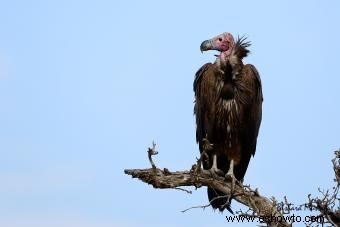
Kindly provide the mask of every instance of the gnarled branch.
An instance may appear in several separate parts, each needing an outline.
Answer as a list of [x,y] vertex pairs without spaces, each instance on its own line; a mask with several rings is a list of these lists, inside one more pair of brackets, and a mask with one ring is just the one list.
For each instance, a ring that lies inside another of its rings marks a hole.
[[[154,188],[167,189],[172,189],[185,186],[192,186],[196,187],[206,186],[217,190],[229,195],[231,194],[231,183],[224,178],[216,175],[212,175],[209,171],[201,169],[197,172],[195,165],[188,171],[179,171],[171,172],[167,169],[161,170],[154,165],[150,155],[149,154],[150,163],[153,163],[152,168],[146,169],[128,169],[124,170],[125,174],[131,175],[133,178],[137,178],[146,183],[151,184]],[[248,186],[246,187],[239,183],[237,183],[233,191],[233,199],[250,208],[256,217],[263,217],[263,221],[270,226],[286,227],[291,225],[286,222],[282,215],[277,209],[276,202],[260,195],[257,190],[253,190]],[[277,217],[275,218],[265,218],[267,217]],[[155,150],[154,145],[152,150]]]
[[[335,178],[334,180],[336,185],[334,186],[332,190],[324,190],[318,189],[322,196],[321,198],[318,197],[312,198],[311,194],[308,195],[308,199],[309,201],[306,205],[306,207],[312,210],[314,209],[320,212],[319,216],[325,218],[326,223],[330,224],[333,226],[340,226],[340,199],[339,195],[340,187],[340,149],[334,152],[336,157],[332,161]],[[319,224],[324,224],[323,222]]]

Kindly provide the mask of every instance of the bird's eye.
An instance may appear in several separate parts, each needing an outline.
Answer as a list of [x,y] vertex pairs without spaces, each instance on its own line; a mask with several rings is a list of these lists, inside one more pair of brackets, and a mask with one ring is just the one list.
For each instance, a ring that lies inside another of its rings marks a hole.
[[221,42],[222,40],[221,36],[218,40]]

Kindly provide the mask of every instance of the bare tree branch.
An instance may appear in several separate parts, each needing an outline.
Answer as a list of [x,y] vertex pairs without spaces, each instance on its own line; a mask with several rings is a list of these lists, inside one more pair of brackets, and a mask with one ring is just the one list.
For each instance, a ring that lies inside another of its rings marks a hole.
[[153,155],[157,155],[158,153],[156,150],[156,145],[153,140],[152,147],[153,148],[148,148],[148,158],[150,163],[152,167],[152,168],[156,168],[156,166],[153,161],[152,158]]
[[[322,197],[318,198],[320,197],[312,198],[310,193],[308,196],[309,201],[306,205],[306,207],[312,210],[318,210],[320,213],[319,217],[323,217],[327,220],[319,219],[333,226],[340,226],[340,200],[339,196],[340,184],[340,149],[335,152],[335,157],[336,158],[332,159],[333,169],[335,174],[335,178],[334,180],[336,184],[331,190],[324,190],[318,189]],[[319,224],[324,224],[323,222]]]
[[[131,175],[133,178],[137,178],[146,183],[151,184],[154,188],[167,189],[174,189],[184,191],[191,194],[190,190],[179,188],[185,186],[193,186],[197,188],[204,186],[220,191],[227,195],[232,194],[233,199],[242,204],[248,207],[249,211],[245,212],[239,211],[235,212],[240,216],[248,216],[260,218],[268,226],[287,227],[293,225],[287,222],[283,215],[289,213],[292,208],[293,204],[288,202],[288,198],[284,197],[284,202],[279,202],[273,197],[270,199],[260,195],[257,189],[253,190],[250,186],[237,182],[232,193],[231,186],[231,182],[222,177],[201,168],[201,163],[204,152],[190,170],[184,171],[178,171],[172,172],[165,168],[162,170],[156,167],[151,157],[157,154],[155,143],[148,149],[148,157],[152,168],[146,169],[128,169],[124,170],[125,174]],[[317,197],[313,198],[308,194],[308,202],[303,206],[315,211],[316,210],[320,212],[315,222],[322,226],[340,226],[340,200],[339,196],[340,186],[340,150],[335,152],[335,157],[332,161],[335,176],[334,180],[336,184],[331,190],[320,190],[321,198]],[[205,208],[211,206],[211,202],[216,199],[220,199],[226,196],[221,196],[213,199],[209,204],[205,205],[191,207],[182,211],[183,212],[196,208]],[[304,223],[308,226],[313,226],[310,224]],[[285,207],[288,213],[285,213]]]
[[[125,174],[131,175],[133,178],[137,178],[146,183],[151,184],[154,188],[167,189],[171,189],[186,186],[193,186],[197,188],[202,186],[206,186],[222,192],[228,195],[231,195],[231,182],[226,181],[224,177],[213,175],[209,171],[201,169],[197,172],[196,165],[193,165],[192,169],[188,171],[179,171],[171,172],[167,169],[162,170],[156,167],[151,158],[150,153],[155,153],[155,144],[153,144],[153,148],[149,148],[149,159],[153,168],[145,169],[128,169],[124,170]],[[238,182],[233,190],[233,199],[250,208],[256,217],[275,217],[277,218],[264,219],[269,226],[286,227],[291,225],[286,222],[282,215],[277,209],[275,200],[271,200],[263,196],[259,195],[258,191],[252,189],[248,186],[244,186]],[[203,208],[208,206],[200,206]]]

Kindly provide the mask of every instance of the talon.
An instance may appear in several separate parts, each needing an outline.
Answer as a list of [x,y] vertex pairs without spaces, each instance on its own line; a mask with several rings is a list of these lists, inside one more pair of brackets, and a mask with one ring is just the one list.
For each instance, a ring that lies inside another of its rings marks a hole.
[[215,175],[222,176],[224,175],[223,171],[217,168],[213,168],[213,166],[210,170],[209,168],[209,171],[211,174],[217,176]]
[[231,160],[230,163],[228,172],[225,174],[225,178],[227,181],[231,181],[230,194],[230,196],[227,201],[228,201],[224,206],[229,212],[233,214],[233,212],[230,205],[231,205],[231,201],[233,196],[235,187],[235,183],[238,182],[238,181],[235,176],[233,172],[234,166],[234,160]]
[[212,168],[208,170],[211,175],[214,179],[218,176],[220,176],[220,174],[219,170],[213,169]]
[[233,174],[231,174],[227,173],[225,176],[225,177],[227,181],[231,181],[231,195],[233,195],[235,186],[235,184],[237,180]]
[[236,180],[236,177],[232,174],[228,173],[224,175],[227,181],[231,181]]
[[212,166],[209,170],[209,171],[213,176],[220,175],[218,176],[223,176],[224,174],[222,170],[218,169],[217,164],[217,156],[215,153],[213,156],[213,162]]

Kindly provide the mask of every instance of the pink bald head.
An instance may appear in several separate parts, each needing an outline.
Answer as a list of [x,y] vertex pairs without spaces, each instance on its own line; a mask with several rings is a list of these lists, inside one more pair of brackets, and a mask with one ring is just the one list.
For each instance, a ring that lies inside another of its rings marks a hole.
[[201,44],[200,49],[203,53],[203,51],[212,50],[216,50],[221,52],[225,52],[225,54],[229,55],[231,51],[235,44],[233,36],[230,33],[226,32],[225,32],[209,40],[206,40]]

